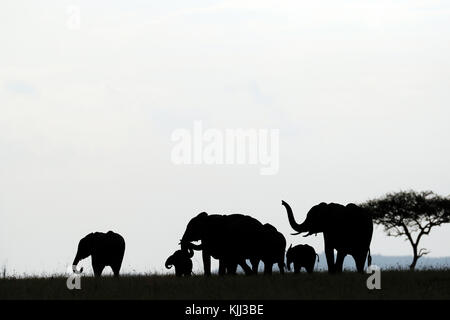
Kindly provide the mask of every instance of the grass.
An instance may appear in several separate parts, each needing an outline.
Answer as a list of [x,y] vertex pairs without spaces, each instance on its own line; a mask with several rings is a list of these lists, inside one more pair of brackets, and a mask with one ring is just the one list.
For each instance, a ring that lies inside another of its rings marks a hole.
[[198,276],[187,278],[178,278],[167,275],[125,275],[118,279],[107,277],[99,279],[88,277],[81,277],[81,290],[68,290],[66,286],[66,276],[58,276],[47,278],[12,278],[0,279],[0,299],[149,299],[154,300],[191,299],[214,300],[220,299],[235,300],[269,300],[284,299],[288,300],[309,299],[442,299],[450,299],[450,272],[445,270],[407,271],[399,271],[390,270],[381,272],[381,290],[368,290],[366,286],[367,274],[362,275],[352,272],[345,272],[339,275],[330,275],[324,272],[317,272],[310,275],[305,273],[267,276],[228,276],[224,277],[214,276],[210,277]]

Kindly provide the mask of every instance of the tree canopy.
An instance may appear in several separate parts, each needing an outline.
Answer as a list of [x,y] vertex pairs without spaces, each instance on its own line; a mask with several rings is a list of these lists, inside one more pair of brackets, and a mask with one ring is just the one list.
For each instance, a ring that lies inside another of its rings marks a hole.
[[388,236],[400,237],[403,236],[409,241],[413,249],[413,260],[410,266],[411,270],[415,268],[418,259],[429,252],[426,248],[418,248],[420,241],[424,235],[428,235],[432,228],[450,222],[450,198],[437,195],[431,191],[426,191],[418,192],[411,190],[409,191],[402,191],[395,193],[389,193],[380,198],[367,201],[361,205],[370,210],[371,210],[374,222],[383,226]]

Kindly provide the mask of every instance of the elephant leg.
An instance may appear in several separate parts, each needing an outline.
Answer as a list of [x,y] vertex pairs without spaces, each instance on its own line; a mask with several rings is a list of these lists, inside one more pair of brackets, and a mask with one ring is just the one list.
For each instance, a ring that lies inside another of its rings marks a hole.
[[295,274],[299,274],[300,272],[301,266],[297,265],[294,265],[294,272]]
[[93,269],[95,277],[100,277],[102,272],[105,267],[105,265],[101,264],[93,264]]
[[235,263],[231,263],[226,266],[227,272],[227,274],[232,275],[236,275],[237,268],[237,264]]
[[111,267],[113,271],[115,277],[119,277],[119,274],[121,266],[119,263],[119,265],[115,265]]
[[281,261],[279,263],[278,261],[278,266],[281,274],[284,275],[285,271],[284,273],[284,263],[285,262]]
[[335,271],[334,256],[334,252],[333,248],[327,247],[325,248],[326,260],[327,258],[328,272],[330,273],[334,273]]
[[218,271],[220,276],[221,276],[225,275],[226,269],[226,264],[224,260],[222,259],[220,259],[219,262],[219,269]]
[[368,253],[361,253],[363,254],[359,254],[353,255],[353,259],[354,258],[357,270],[360,273],[364,273],[364,266],[366,259],[366,254]]
[[252,270],[254,274],[257,274],[258,273],[259,265],[260,260],[255,258],[251,259],[250,260],[250,261],[252,265]]
[[252,275],[253,273],[252,269],[248,266],[245,260],[245,259],[239,262],[240,267],[241,266],[244,271],[246,275]]
[[119,277],[119,274],[121,267],[123,259],[123,253],[122,251],[122,255],[115,264],[111,266],[112,269],[115,277]]
[[192,262],[191,260],[187,260],[185,265],[183,266],[182,275],[187,276],[185,277],[190,276],[191,276],[192,272],[192,266],[193,268]]
[[343,251],[339,251],[337,252],[336,265],[336,272],[341,273],[343,269],[343,262],[346,255],[346,253],[341,252]]
[[211,274],[211,257],[207,251],[203,250],[202,252],[202,256],[204,268],[204,272],[206,276],[210,276]]
[[271,275],[272,273],[272,263],[269,261],[265,260],[264,262],[263,260],[264,266],[264,275]]

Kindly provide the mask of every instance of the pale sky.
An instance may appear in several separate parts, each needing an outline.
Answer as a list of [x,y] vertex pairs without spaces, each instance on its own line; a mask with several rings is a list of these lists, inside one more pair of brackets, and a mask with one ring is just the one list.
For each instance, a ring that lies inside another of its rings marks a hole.
[[[113,230],[122,234],[127,242],[123,271],[164,271],[164,260],[175,250],[189,219],[203,211],[211,213],[244,213],[274,225],[287,237],[288,243],[310,243],[319,253],[324,249],[322,236],[305,238],[292,235],[281,200],[289,202],[299,222],[303,220],[308,209],[319,202],[359,202],[401,189],[432,190],[441,195],[450,195],[450,3],[445,1],[367,1],[267,1],[263,0],[215,1],[211,0],[183,1],[29,1],[7,0],[0,3],[0,265],[5,265],[9,273],[62,273],[73,260],[78,240],[90,232]],[[196,119],[211,129],[256,128],[280,130],[279,173],[272,176],[261,176],[256,166],[176,166],[171,161],[171,133],[178,128],[191,129]],[[411,255],[410,245],[402,239],[389,238],[379,229],[373,236],[371,254]],[[430,256],[450,256],[450,225],[434,230],[422,245],[431,250]],[[81,12],[79,29],[71,26],[71,7]],[[194,267],[201,270],[201,254],[194,256]]]

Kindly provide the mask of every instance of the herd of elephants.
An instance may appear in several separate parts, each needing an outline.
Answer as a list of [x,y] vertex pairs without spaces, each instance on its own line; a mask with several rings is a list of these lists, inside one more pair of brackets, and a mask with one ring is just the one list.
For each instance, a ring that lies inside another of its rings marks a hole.
[[[243,269],[246,275],[256,274],[261,260],[264,264],[264,274],[271,274],[273,265],[277,263],[281,274],[285,268],[290,269],[290,265],[294,264],[294,272],[298,273],[303,266],[309,274],[313,271],[317,255],[314,249],[308,245],[290,246],[286,253],[286,238],[269,223],[263,224],[251,216],[239,214],[221,215],[202,212],[190,220],[179,243],[180,249],[174,252],[165,263],[166,268],[175,267],[176,276],[189,276],[192,272],[192,258],[195,250],[201,250],[205,275],[211,275],[211,256],[219,261],[219,275],[236,274],[238,264]],[[320,203],[310,209],[304,222],[298,225],[288,203],[283,200],[281,204],[285,207],[290,225],[299,234],[304,233],[308,236],[314,234],[323,233],[325,253],[329,273],[342,272],[345,255],[350,255],[354,258],[358,272],[363,272],[366,258],[369,266],[371,264],[370,247],[373,230],[372,216],[366,209],[351,203],[346,206],[334,203]],[[110,266],[115,276],[119,276],[121,266],[125,250],[125,242],[122,236],[110,231],[106,233],[94,232],[80,240],[73,264],[74,272],[83,272],[76,270],[79,261],[90,256],[95,277],[100,276],[105,266]],[[251,262],[251,267],[247,264],[247,260]],[[337,253],[335,262],[334,249]],[[202,241],[198,244],[192,243]]]

